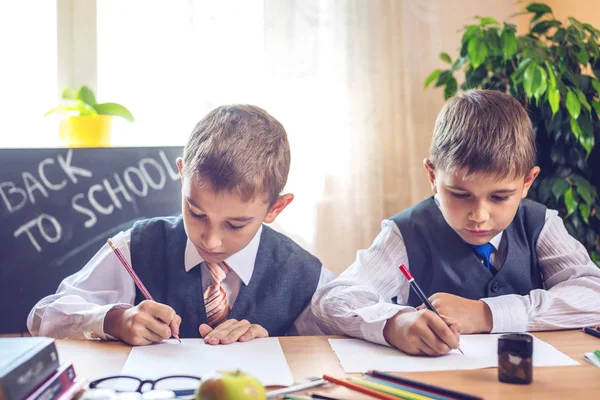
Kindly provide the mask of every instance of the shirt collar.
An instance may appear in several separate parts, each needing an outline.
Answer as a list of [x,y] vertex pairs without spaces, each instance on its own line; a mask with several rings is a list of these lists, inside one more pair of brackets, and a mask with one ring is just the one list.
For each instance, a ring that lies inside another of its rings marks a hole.
[[[248,285],[253,273],[256,258],[260,241],[261,234],[263,229],[262,223],[255,235],[246,247],[226,259],[225,261],[234,273],[236,273],[245,285]],[[186,272],[199,265],[204,261],[197,251],[195,247],[188,238],[186,244],[184,260],[184,265]]]
[[[495,251],[498,251],[502,239],[503,233],[503,231],[501,231],[488,242],[493,246]],[[438,194],[435,194],[434,197],[435,203],[438,207],[439,208],[440,206]]]

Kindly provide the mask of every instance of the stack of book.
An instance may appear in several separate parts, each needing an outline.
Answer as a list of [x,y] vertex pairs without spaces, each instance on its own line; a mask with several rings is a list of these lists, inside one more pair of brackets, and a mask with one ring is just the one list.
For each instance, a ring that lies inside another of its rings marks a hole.
[[53,339],[42,337],[32,337],[30,338],[0,338],[0,400],[69,400],[86,384],[85,380],[76,377],[75,371],[71,363],[60,364],[57,350]]

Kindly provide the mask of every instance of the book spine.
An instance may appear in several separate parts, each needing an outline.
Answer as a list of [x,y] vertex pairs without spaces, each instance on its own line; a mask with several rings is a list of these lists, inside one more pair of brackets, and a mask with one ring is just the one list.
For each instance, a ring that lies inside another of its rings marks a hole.
[[59,366],[58,353],[54,342],[52,342],[18,366],[6,375],[0,382],[0,393],[4,393],[4,396],[0,395],[0,400],[21,400],[24,398],[57,370]]
[[49,379],[41,386],[28,396],[25,400],[53,400],[59,397],[71,387],[76,379],[76,375],[72,364],[67,365],[69,366],[64,367]]

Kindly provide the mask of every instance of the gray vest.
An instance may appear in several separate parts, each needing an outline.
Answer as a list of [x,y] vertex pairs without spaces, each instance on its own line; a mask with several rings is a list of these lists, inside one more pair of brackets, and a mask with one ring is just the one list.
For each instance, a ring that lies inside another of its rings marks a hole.
[[[238,320],[246,319],[252,323],[261,325],[268,331],[270,336],[283,336],[292,326],[294,322],[310,301],[319,281],[321,266],[321,262],[284,235],[277,232],[264,225],[252,276],[248,286],[242,285],[229,317]],[[131,234],[131,252],[132,266],[156,302],[170,305],[182,318],[180,329],[180,337],[191,338],[199,338],[198,326],[207,321],[203,295],[201,268],[197,266],[186,273],[184,266],[184,255],[187,239],[181,216],[148,219],[135,222]],[[135,304],[145,300],[140,291],[136,288]]]
[[[437,292],[444,292],[470,299],[477,299],[512,294],[527,295],[531,290],[543,287],[535,249],[538,236],[545,223],[546,207],[530,200],[522,200],[513,221],[504,232],[502,240],[507,242],[507,253],[505,262],[495,275],[488,271],[469,245],[447,224],[433,197],[432,197],[390,218],[399,228],[407,249],[410,271],[427,297]],[[421,302],[411,289],[408,305],[419,306]],[[398,273],[399,280],[405,278]]]

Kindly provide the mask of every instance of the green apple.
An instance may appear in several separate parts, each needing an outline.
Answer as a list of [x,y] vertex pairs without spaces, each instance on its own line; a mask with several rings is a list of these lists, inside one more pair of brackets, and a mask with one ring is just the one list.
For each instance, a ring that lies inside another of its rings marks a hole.
[[239,371],[225,371],[203,376],[202,381],[196,393],[195,400],[264,400],[266,397],[266,390],[258,380],[252,376],[238,370]]

